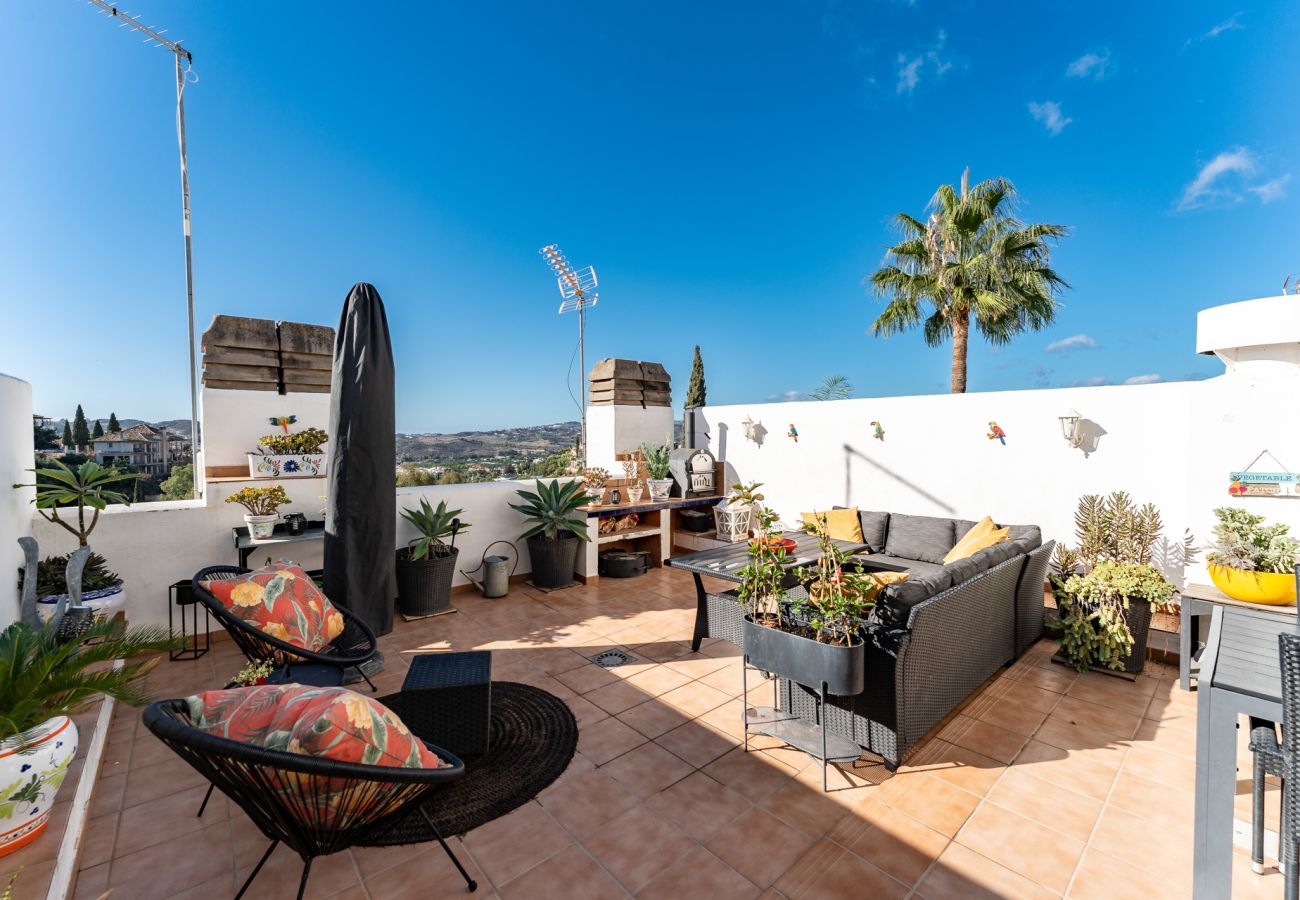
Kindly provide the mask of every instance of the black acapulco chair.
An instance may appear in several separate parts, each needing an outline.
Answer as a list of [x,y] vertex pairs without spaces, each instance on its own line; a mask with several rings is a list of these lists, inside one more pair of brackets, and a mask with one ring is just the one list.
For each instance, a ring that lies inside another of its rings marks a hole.
[[[202,585],[208,580],[229,580],[254,570],[238,566],[218,565],[204,568],[194,575],[192,582],[193,594],[221,624],[250,661],[270,659],[283,670],[283,681],[293,682],[292,671],[295,666],[328,666],[343,670],[355,668],[374,693],[377,689],[361,666],[375,657],[378,652],[377,638],[371,629],[344,606],[335,605],[344,618],[345,628],[323,651],[309,651],[273,637],[234,615]],[[303,678],[304,683],[312,683],[311,678]]]
[[[416,808],[473,893],[478,887],[423,806],[428,794],[464,775],[464,764],[452,754],[425,743],[449,767],[434,769],[406,768],[349,763],[264,748],[210,734],[192,726],[185,700],[175,699],[154,702],[143,713],[144,726],[239,806],[271,843],[234,898],[240,900],[278,844],[283,843],[299,855],[304,864],[297,897],[302,900],[314,859],[379,840]],[[314,801],[329,793],[335,800],[327,809]]]

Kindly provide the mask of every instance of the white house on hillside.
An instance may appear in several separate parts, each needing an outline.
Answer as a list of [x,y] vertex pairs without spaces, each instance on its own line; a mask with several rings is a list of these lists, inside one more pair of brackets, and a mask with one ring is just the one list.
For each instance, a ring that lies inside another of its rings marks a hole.
[[188,443],[178,436],[170,434],[165,428],[160,429],[144,423],[118,432],[113,432],[92,440],[93,458],[102,465],[111,465],[115,459],[123,459],[138,471],[147,475],[165,475],[169,473],[173,465],[184,460]]

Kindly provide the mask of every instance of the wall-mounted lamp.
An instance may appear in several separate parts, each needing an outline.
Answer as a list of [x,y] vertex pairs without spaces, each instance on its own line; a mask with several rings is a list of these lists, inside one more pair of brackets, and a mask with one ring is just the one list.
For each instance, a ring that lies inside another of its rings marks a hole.
[[748,441],[759,443],[759,438],[758,429],[761,428],[761,424],[755,422],[747,415],[744,420],[740,423],[742,427],[744,436]]
[[1079,448],[1084,440],[1079,428],[1081,417],[1077,410],[1072,410],[1059,417],[1063,437],[1072,448]]

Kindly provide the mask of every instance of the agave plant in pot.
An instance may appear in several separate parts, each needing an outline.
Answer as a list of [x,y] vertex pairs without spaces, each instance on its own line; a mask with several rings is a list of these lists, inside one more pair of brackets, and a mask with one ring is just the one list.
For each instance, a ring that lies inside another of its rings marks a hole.
[[557,479],[547,483],[537,479],[534,491],[522,490],[515,491],[524,502],[508,504],[524,515],[526,527],[520,537],[526,540],[532,567],[532,582],[545,590],[563,587],[573,583],[578,549],[581,542],[589,540],[586,522],[578,509],[593,500],[579,480],[561,484]]
[[1265,525],[1266,518],[1241,509],[1224,507],[1213,510],[1217,523],[1213,531],[1214,540],[1207,555],[1208,570],[1212,581],[1226,595],[1236,600],[1271,605],[1295,604],[1297,596],[1295,571],[1300,550],[1300,543],[1289,536],[1289,527],[1284,524]]
[[273,537],[275,524],[279,516],[277,511],[279,507],[289,504],[291,500],[282,486],[245,487],[227,497],[225,502],[243,506],[247,511],[243,517],[253,540],[268,540]]
[[[110,504],[130,505],[130,498],[115,486],[138,479],[138,475],[86,461],[74,468],[52,459],[47,465],[31,470],[36,476],[34,485],[14,485],[14,487],[35,487],[35,504],[39,515],[78,538],[78,548],[89,547],[88,539],[98,524],[101,513]],[[93,610],[94,615],[108,617],[125,610],[126,596],[123,581],[109,569],[103,556],[90,552],[81,576],[82,603]],[[67,600],[68,585],[66,575],[70,556],[51,556],[36,565],[36,597],[42,620],[48,620],[60,603]],[[92,511],[88,522],[87,509]]]
[[1171,602],[1176,588],[1152,562],[1152,551],[1164,527],[1158,510],[1150,503],[1137,507],[1125,492],[1115,492],[1106,497],[1091,494],[1081,498],[1075,516],[1078,549],[1058,545],[1056,563],[1061,573],[1049,576],[1058,609],[1060,629],[1060,660],[1082,671],[1092,668],[1135,676],[1143,670],[1152,611]]
[[416,617],[433,615],[450,609],[452,582],[459,552],[455,545],[457,534],[471,526],[460,519],[463,509],[449,510],[444,499],[434,508],[426,498],[421,498],[419,507],[402,509],[401,515],[416,528],[418,535],[397,553],[396,573],[400,609],[404,615]]
[[[38,627],[18,621],[0,633],[0,855],[11,852],[38,838],[47,826],[50,810],[78,749],[78,731],[71,717],[81,712],[102,695],[136,707],[148,702],[141,680],[161,658],[154,654],[179,648],[182,640],[169,638],[165,629],[147,628],[124,630],[111,620],[99,619],[90,624],[88,630],[70,640],[60,637],[56,621]],[[117,660],[127,660],[120,668],[112,665]]]
[[806,586],[787,589],[786,555],[788,546],[781,537],[775,513],[762,505],[753,510],[758,536],[750,543],[748,565],[740,571],[741,583],[736,594],[744,612],[743,634],[745,655],[753,666],[836,696],[859,694],[864,688],[863,640],[858,632],[878,585],[868,575],[846,566],[849,554],[839,550],[829,536],[824,517],[809,528],[818,536],[821,555],[816,567],[800,569],[793,573]]
[[651,500],[664,500],[668,498],[674,482],[669,475],[671,444],[666,437],[664,444],[650,445],[642,442],[640,449],[645,462],[647,473],[646,483],[649,489]]

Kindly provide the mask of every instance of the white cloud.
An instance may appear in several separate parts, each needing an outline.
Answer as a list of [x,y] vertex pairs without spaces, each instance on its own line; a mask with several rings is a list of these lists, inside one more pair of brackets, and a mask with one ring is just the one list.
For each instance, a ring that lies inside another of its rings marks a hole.
[[1029,102],[1028,109],[1035,120],[1043,124],[1052,136],[1058,136],[1067,125],[1071,123],[1072,119],[1063,115],[1059,104],[1053,101],[1047,101],[1043,103]]
[[1088,378],[1073,381],[1069,386],[1074,387],[1090,387],[1103,386],[1111,384],[1110,379],[1104,376],[1093,376]]
[[1045,352],[1066,352],[1079,349],[1097,349],[1098,345],[1094,339],[1086,334],[1077,334],[1048,344]]
[[768,401],[785,402],[792,402],[804,399],[804,393],[794,390],[790,390],[779,394],[768,395]]
[[1132,376],[1124,380],[1123,384],[1128,385],[1140,385],[1158,383],[1164,380],[1160,374],[1147,374]]
[[1228,18],[1212,27],[1208,31],[1196,38],[1188,38],[1184,46],[1203,41],[1212,40],[1229,31],[1241,30],[1246,27],[1238,22],[1243,12],[1239,11]]
[[1260,166],[1257,156],[1249,148],[1238,146],[1219,153],[1200,168],[1192,181],[1185,186],[1176,207],[1178,211],[1186,211],[1206,206],[1239,203],[1244,199],[1243,192],[1253,194],[1262,203],[1269,203],[1284,197],[1291,175],[1286,173],[1264,182],[1254,182],[1252,177],[1259,173]]
[[900,53],[898,57],[899,68],[898,73],[897,92],[911,94],[919,83],[920,77],[919,73],[924,61],[922,57],[914,57],[909,59],[905,54]]
[[1092,78],[1097,81],[1105,78],[1111,63],[1111,51],[1106,49],[1100,54],[1092,52],[1086,53],[1070,63],[1066,70],[1067,77],[1084,78]]
[[1261,203],[1267,204],[1286,196],[1286,187],[1292,176],[1288,173],[1279,177],[1255,186],[1248,186],[1246,189],[1257,197]]
[[912,94],[920,82],[924,72],[936,78],[942,76],[954,66],[944,54],[947,36],[945,30],[940,29],[937,33],[935,41],[930,47],[914,54],[900,52],[897,57],[898,71],[897,94]]

